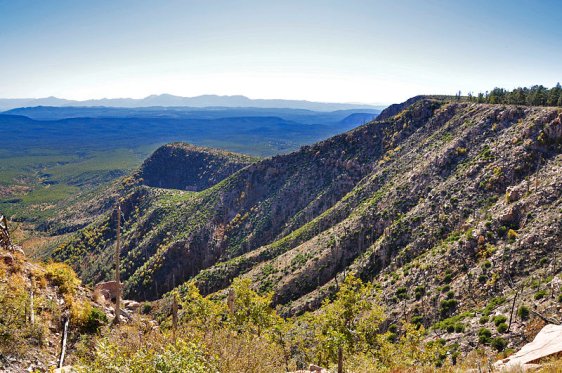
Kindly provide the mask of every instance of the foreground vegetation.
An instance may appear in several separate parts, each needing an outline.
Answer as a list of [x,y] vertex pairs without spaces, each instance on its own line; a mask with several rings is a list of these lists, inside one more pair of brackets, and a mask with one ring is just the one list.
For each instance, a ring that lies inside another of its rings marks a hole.
[[[273,293],[257,293],[248,278],[236,278],[227,292],[202,296],[193,281],[167,294],[157,302],[141,304],[136,313],[126,312],[120,325],[111,324],[112,306],[82,286],[74,271],[66,265],[59,263],[33,264],[18,252],[0,252],[0,365],[11,372],[15,360],[19,367],[30,367],[30,361],[43,361],[41,366],[31,365],[35,371],[49,371],[61,357],[60,341],[64,331],[60,321],[70,319],[69,346],[66,362],[81,372],[214,372],[283,372],[306,368],[311,364],[322,366],[334,372],[384,372],[421,371],[462,372],[470,368],[490,370],[493,362],[509,353],[496,355],[485,348],[488,343],[482,342],[481,347],[463,355],[458,344],[440,338],[435,332],[441,325],[426,329],[419,323],[393,319],[381,303],[379,286],[348,275],[331,298],[325,300],[318,310],[291,317],[283,317],[272,305]],[[544,364],[543,372],[557,372],[561,367],[559,360]],[[528,310],[520,308],[517,313],[522,318],[529,317]],[[507,319],[495,316],[493,321],[500,326]],[[482,327],[481,339],[490,338]]]
[[[457,363],[456,370],[465,366],[458,364],[454,346],[446,346],[444,341],[429,339],[426,329],[406,322],[388,325],[383,307],[377,305],[377,292],[372,284],[365,284],[353,276],[348,276],[332,300],[326,300],[318,311],[284,319],[270,306],[272,294],[260,295],[251,289],[249,279],[236,279],[232,286],[232,291],[226,300],[201,296],[194,284],[190,283],[185,293],[181,295],[178,327],[174,327],[173,317],[167,317],[170,310],[165,304],[159,312],[160,328],[153,327],[146,317],[139,316],[134,322],[120,327],[118,331],[106,329],[99,335],[84,341],[80,351],[82,370],[90,372],[125,371],[136,372],[261,372],[265,369],[274,372],[291,371],[307,367],[311,362],[337,372],[339,363],[344,372],[359,372],[450,369]],[[482,357],[476,353],[467,362],[473,364]],[[178,293],[171,293],[164,299],[170,302]]]

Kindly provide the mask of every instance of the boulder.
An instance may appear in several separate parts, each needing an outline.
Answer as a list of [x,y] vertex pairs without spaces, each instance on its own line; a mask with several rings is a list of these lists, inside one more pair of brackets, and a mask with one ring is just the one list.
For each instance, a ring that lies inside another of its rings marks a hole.
[[[96,284],[94,288],[94,292],[96,292],[104,296],[105,300],[112,301],[116,299],[118,291],[118,286],[119,286],[116,281],[106,281],[108,282],[103,282]],[[123,284],[120,284],[121,288],[121,293],[123,290]]]
[[494,365],[499,371],[513,371],[520,368],[524,371],[533,368],[545,358],[562,354],[562,325],[547,324],[536,336],[533,341],[525,345],[516,353],[503,360],[497,361]]
[[328,373],[328,370],[319,366],[318,366],[314,364],[310,364],[309,366],[309,370],[310,372],[319,373]]
[[123,302],[124,308],[132,313],[135,313],[140,307],[140,303],[133,300],[123,300]]
[[506,198],[509,203],[517,201],[522,197],[522,193],[521,189],[514,187],[508,187],[506,191]]

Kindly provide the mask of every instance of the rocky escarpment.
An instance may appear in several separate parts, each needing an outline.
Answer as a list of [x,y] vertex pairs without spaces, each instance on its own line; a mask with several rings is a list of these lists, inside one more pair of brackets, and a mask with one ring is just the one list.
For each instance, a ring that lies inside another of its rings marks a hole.
[[141,166],[138,176],[143,179],[143,184],[153,187],[168,188],[192,191],[199,191],[207,188],[217,183],[242,168],[256,160],[249,156],[208,148],[200,147],[184,143],[173,143],[158,148]]
[[257,160],[257,158],[241,154],[191,145],[186,143],[171,143],[158,148],[143,164],[140,168],[129,175],[113,182],[108,186],[77,194],[53,217],[40,224],[38,229],[56,235],[73,232],[85,227],[113,208],[119,199],[127,195],[135,188],[145,185],[154,187],[193,191],[199,191],[214,185],[235,172]]
[[[495,327],[494,314],[507,315],[522,305],[547,318],[561,318],[556,289],[552,291],[562,268],[556,258],[562,247],[562,186],[561,123],[562,115],[558,109],[479,104],[438,99],[420,98],[402,106],[402,111],[301,150],[252,164],[200,193],[161,190],[143,186],[132,186],[124,204],[125,220],[123,259],[127,295],[140,299],[154,299],[188,279],[195,278],[203,293],[219,292],[238,276],[250,276],[258,288],[275,292],[274,300],[289,314],[313,309],[336,290],[345,273],[353,271],[366,280],[374,280],[382,286],[382,299],[396,320],[408,319],[432,328],[443,337],[471,344],[483,343],[477,333],[482,326],[501,334]],[[88,227],[55,252],[55,258],[70,261],[89,281],[98,281],[109,275],[115,221],[109,216]],[[512,343],[522,342],[529,321],[513,319],[509,333]]]

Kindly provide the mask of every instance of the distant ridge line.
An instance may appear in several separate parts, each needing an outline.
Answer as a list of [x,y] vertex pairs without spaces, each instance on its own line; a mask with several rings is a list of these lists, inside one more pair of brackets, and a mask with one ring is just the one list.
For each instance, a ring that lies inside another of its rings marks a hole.
[[317,111],[329,111],[353,109],[381,109],[385,107],[365,104],[317,102],[302,100],[272,99],[251,99],[245,96],[237,95],[230,96],[206,95],[191,97],[184,97],[167,94],[151,95],[141,99],[123,98],[109,98],[86,100],[82,101],[63,99],[57,97],[0,99],[0,112],[16,108],[41,106],[64,107],[70,106],[75,107],[117,107],[130,108],[153,107],[191,107],[195,108],[212,107],[223,107],[232,108],[243,107],[266,108],[280,108],[303,109]]

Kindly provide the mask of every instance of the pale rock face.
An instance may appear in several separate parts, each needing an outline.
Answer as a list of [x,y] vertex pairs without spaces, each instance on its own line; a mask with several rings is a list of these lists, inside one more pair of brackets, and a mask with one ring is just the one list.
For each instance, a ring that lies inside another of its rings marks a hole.
[[524,371],[529,369],[531,365],[534,366],[543,359],[553,355],[560,354],[562,351],[562,325],[558,325],[548,324],[540,331],[532,342],[527,344],[516,353],[508,358],[501,360],[495,363],[495,367],[501,371],[509,371],[516,368],[521,367]]
[[[117,296],[118,289],[118,285],[116,281],[109,281],[105,282],[102,282],[95,285],[94,292],[96,292],[102,295],[103,295],[106,300],[110,301],[116,298]],[[123,284],[121,284],[121,292],[123,289]]]

